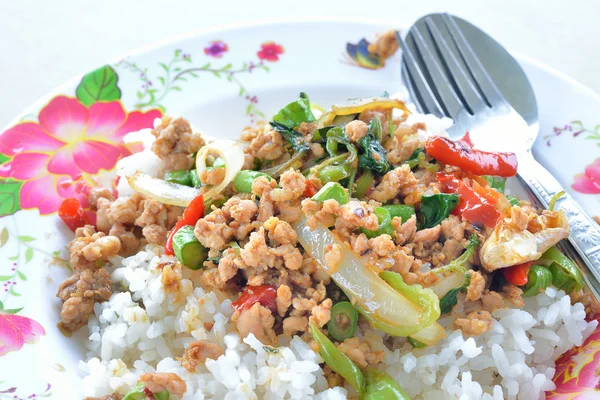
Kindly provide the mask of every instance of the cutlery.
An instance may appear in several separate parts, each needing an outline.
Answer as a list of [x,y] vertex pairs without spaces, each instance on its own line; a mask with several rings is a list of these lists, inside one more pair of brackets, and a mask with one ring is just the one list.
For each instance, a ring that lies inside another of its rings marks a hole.
[[[508,102],[489,75],[467,40],[454,17],[447,14],[434,14],[424,17],[411,28],[405,41],[397,32],[397,38],[403,51],[402,72],[412,97],[423,112],[453,118],[454,124],[448,131],[451,138],[458,139],[468,131],[473,142],[478,149],[493,151],[510,151],[516,153],[519,161],[518,177],[535,195],[544,208],[548,207],[553,196],[563,190],[558,181],[535,160],[531,152],[531,147],[539,132],[538,120],[530,115],[527,122]],[[575,202],[570,195],[566,194],[555,203],[567,214],[570,226],[569,240],[584,262],[584,277],[596,298],[600,298],[600,228]],[[529,95],[535,100],[532,90]]]

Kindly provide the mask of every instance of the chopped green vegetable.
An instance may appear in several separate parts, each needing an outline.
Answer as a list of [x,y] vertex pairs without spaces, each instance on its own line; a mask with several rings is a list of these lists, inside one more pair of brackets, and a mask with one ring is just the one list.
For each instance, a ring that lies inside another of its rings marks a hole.
[[313,122],[316,120],[311,110],[310,101],[307,95],[302,92],[297,100],[288,104],[276,114],[273,117],[273,121],[277,123],[285,126],[291,129],[295,128],[304,122]]
[[329,332],[332,337],[340,342],[348,338],[353,337],[357,329],[358,317],[358,312],[349,301],[343,301],[335,304],[331,309],[331,316],[327,326]]
[[367,374],[365,391],[360,400],[411,400],[410,396],[406,393],[398,383],[386,373],[375,369],[368,366],[366,374]]
[[487,181],[489,186],[494,189],[501,193],[504,193],[505,189],[506,179],[501,177],[495,176],[484,175],[483,178]]
[[326,136],[327,140],[326,145],[326,149],[330,156],[333,157],[340,155],[339,145],[343,145],[346,149],[350,155],[350,156],[345,159],[345,163],[353,163],[358,156],[358,152],[356,148],[349,140],[346,136],[342,128],[338,127],[334,127],[327,132]]
[[552,197],[549,203],[548,210],[550,211],[554,211],[555,205],[558,200],[565,195],[566,195],[566,192],[564,191],[559,191],[559,192],[552,196]]
[[439,302],[438,298],[432,290],[424,288],[420,285],[415,284],[411,285],[405,284],[402,277],[399,273],[388,271],[384,271],[379,274],[380,278],[390,285],[395,290],[404,296],[414,304],[418,305],[423,308],[424,311],[422,315],[423,320],[422,325],[426,326],[433,323],[439,318],[440,314]]
[[471,277],[466,268],[466,264],[475,252],[479,243],[479,238],[474,234],[470,237],[470,241],[465,250],[459,257],[446,265],[435,270],[439,274],[443,274],[450,273],[450,275],[444,276],[430,288],[440,299],[440,309],[442,314],[449,313],[457,303],[457,297],[460,292],[466,290],[470,282]]
[[364,153],[359,156],[359,167],[370,170],[382,175],[388,172],[392,168],[387,157],[387,153],[380,142],[382,129],[379,118],[373,118],[370,123],[368,130],[367,135],[359,140],[359,144]]
[[507,195],[509,196],[506,196],[509,201],[509,202],[511,205],[512,206],[518,206],[520,205],[520,201],[517,197],[512,195]]
[[144,383],[140,382],[130,388],[128,392],[123,399],[124,400],[142,400],[146,398],[146,395],[144,391],[145,387]]
[[447,218],[454,209],[459,204],[459,196],[455,194],[438,193],[431,195],[422,195],[420,211],[423,216],[423,221],[421,229],[426,229],[434,227],[440,224],[443,220]]
[[319,353],[329,367],[334,371],[340,375],[352,386],[360,393],[362,393],[364,389],[364,377],[358,366],[341,351],[312,323],[310,323],[310,330],[313,338],[319,346]]
[[375,213],[378,218],[378,229],[373,231],[361,227],[361,232],[365,234],[369,238],[373,238],[385,234],[393,236],[394,232],[394,228],[392,225],[392,221],[394,217],[400,217],[402,221],[406,221],[413,215],[415,215],[414,207],[406,205],[389,205],[375,208]]
[[190,176],[192,184],[191,186],[197,188],[201,187],[204,185],[203,184],[200,179],[200,178],[197,173],[196,169],[192,169],[190,172]]
[[548,287],[552,285],[553,276],[551,271],[546,267],[537,265],[533,265],[530,269],[528,275],[528,280],[526,285],[522,287],[523,291],[522,296],[525,297],[534,296],[543,291]]
[[174,171],[170,171],[166,172],[163,179],[168,182],[174,183],[187,186],[193,186],[192,178],[190,171],[186,170],[176,170]]
[[[313,229],[307,225],[307,218],[303,216],[293,227],[298,235],[298,240],[308,254],[312,256],[322,269],[328,273],[336,284],[343,290],[359,313],[364,316],[373,327],[394,336],[411,336],[429,345],[435,344],[445,334],[442,328],[440,336],[432,335],[424,338],[417,335],[420,331],[431,326],[435,329],[440,324],[431,324],[429,318],[433,313],[429,310],[425,310],[423,305],[414,303],[387,283],[371,268],[363,264],[362,260],[324,225],[319,224]],[[325,261],[326,248],[333,245],[339,246],[341,250],[341,258],[338,266],[329,266]]]
[[[421,160],[421,159],[425,154],[425,149],[423,148],[416,148],[411,155],[408,160],[404,161],[403,165],[404,164],[408,164],[411,169],[413,169],[418,165]],[[423,154],[423,156],[420,155]]]
[[365,228],[360,228],[361,232],[365,234],[369,238],[374,238],[383,234],[387,234],[392,236],[394,232],[394,227],[390,224],[392,219],[388,210],[383,207],[375,207],[375,213],[378,219],[378,230],[369,230]]
[[234,188],[240,193],[252,193],[252,184],[255,179],[261,176],[265,176],[270,182],[273,179],[267,174],[262,172],[250,170],[240,170],[236,175],[233,181]]
[[157,400],[170,400],[170,392],[166,390],[163,390],[163,391],[156,393],[153,394],[154,399]]
[[187,267],[193,270],[200,269],[207,257],[207,249],[199,242],[194,233],[194,226],[189,225],[181,228],[177,231],[173,237],[173,250],[178,260]]
[[369,170],[365,170],[361,176],[356,180],[355,189],[355,196],[359,199],[363,199],[371,188],[373,184],[374,180],[372,172]]
[[312,198],[312,199],[319,202],[323,202],[330,199],[336,200],[340,205],[346,204],[350,201],[345,189],[337,182],[327,182]]
[[290,128],[285,125],[273,121],[269,123],[276,131],[280,133],[283,137],[291,146],[296,152],[300,152],[302,153],[306,151],[310,148],[308,143],[304,139],[303,135],[297,132]]
[[346,178],[350,177],[351,173],[351,167],[347,164],[342,165],[328,165],[323,167],[319,169],[317,174],[319,178],[322,182],[338,182]]
[[582,289],[584,284],[583,277],[576,264],[567,257],[555,247],[552,247],[545,252],[539,260],[540,263],[550,264],[549,268],[552,274],[552,285],[558,289],[564,290],[567,294]]
[[439,300],[440,310],[441,314],[445,314],[451,312],[453,308],[458,302],[457,296],[461,291],[465,291],[468,286],[469,286],[471,277],[469,273],[465,273],[463,282],[461,286],[454,288],[450,290]]
[[395,217],[400,217],[402,220],[402,222],[405,222],[413,216],[415,215],[415,210],[414,206],[399,204],[392,205],[387,205],[382,207],[389,212],[391,219]]

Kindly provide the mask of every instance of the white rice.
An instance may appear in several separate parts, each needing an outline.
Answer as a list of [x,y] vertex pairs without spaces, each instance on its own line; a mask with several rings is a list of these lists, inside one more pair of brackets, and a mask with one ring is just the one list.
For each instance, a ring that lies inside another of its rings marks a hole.
[[[230,321],[232,301],[193,287],[190,280],[184,278],[178,298],[166,293],[161,282],[161,270],[156,268],[159,263],[171,258],[160,254],[161,248],[148,246],[144,251],[125,259],[117,257],[111,260],[115,268],[111,276],[116,286],[122,285],[125,291],[114,293],[108,302],[95,305],[95,317],[89,321],[88,361],[79,363],[84,376],[82,384],[86,396],[102,396],[118,391],[124,393],[136,383],[140,374],[154,371],[175,373],[185,379],[188,389],[183,399],[283,399],[344,399],[353,390],[348,388],[327,389],[327,383],[319,364],[323,360],[300,338],[278,337],[282,346],[275,350],[264,346],[252,335],[242,340]],[[571,347],[578,345],[595,329],[598,321],[586,322],[584,307],[579,303],[572,305],[564,292],[549,288],[546,292],[527,299],[524,309],[506,309],[494,311],[495,322],[491,330],[477,337],[465,338],[458,329],[436,346],[415,350],[401,338],[396,339],[393,352],[385,346],[381,332],[370,329],[360,335],[371,347],[386,352],[382,366],[414,399],[543,399],[544,391],[553,389],[554,360]],[[224,355],[199,367],[196,373],[188,373],[176,359],[192,340],[205,339],[218,343],[225,351]],[[440,320],[443,325],[451,326],[453,318],[447,317]],[[211,331],[205,330],[203,322],[215,323]]]

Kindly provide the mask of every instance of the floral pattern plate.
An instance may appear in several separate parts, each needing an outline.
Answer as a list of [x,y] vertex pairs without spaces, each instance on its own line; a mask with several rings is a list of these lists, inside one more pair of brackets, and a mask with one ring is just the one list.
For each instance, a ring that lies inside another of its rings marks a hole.
[[[375,34],[391,27],[373,23],[320,21],[279,23],[242,27],[190,36],[112,62],[67,83],[33,105],[0,132],[0,399],[18,399],[44,397],[62,399],[80,398],[78,360],[85,357],[83,329],[71,338],[64,337],[56,326],[59,319],[60,301],[55,296],[57,285],[70,273],[65,246],[70,235],[55,213],[64,198],[77,197],[85,204],[85,195],[92,185],[114,185],[113,170],[118,159],[138,150],[121,142],[125,133],[152,126],[154,119],[166,113],[186,116],[198,128],[214,136],[236,138],[242,127],[269,116],[301,91],[308,92],[314,102],[326,106],[342,99],[376,95],[401,90],[398,54],[384,63],[366,49]],[[600,97],[567,77],[524,57],[519,57],[536,90],[541,116],[541,134],[534,147],[535,155],[593,216],[600,213]],[[565,357],[556,376],[574,392],[595,390],[597,379],[593,372],[600,359],[600,334],[595,333],[583,348],[573,350],[574,358]],[[552,398],[564,398],[557,390]]]

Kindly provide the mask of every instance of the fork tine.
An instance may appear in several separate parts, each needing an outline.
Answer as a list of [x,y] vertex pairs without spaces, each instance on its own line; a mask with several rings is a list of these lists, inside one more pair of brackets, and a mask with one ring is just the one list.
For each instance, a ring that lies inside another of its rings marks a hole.
[[440,105],[431,90],[412,52],[397,30],[396,35],[397,40],[401,47],[403,54],[403,59],[402,66],[404,74],[410,79],[407,83],[412,96],[421,100],[416,102],[424,109],[420,110],[425,113],[430,113],[440,117],[445,115]]
[[426,67],[430,78],[435,89],[440,98],[442,107],[446,110],[446,115],[457,121],[459,115],[464,107],[457,94],[454,90],[451,83],[446,76],[441,67],[429,48],[417,26],[412,29],[412,38],[421,56],[423,63]]
[[470,75],[459,62],[454,53],[450,48],[446,40],[438,29],[435,22],[431,17],[427,17],[424,21],[432,37],[441,57],[440,57],[455,84],[455,89],[459,92],[467,106],[473,114],[487,106],[484,100],[479,93]]
[[508,104],[484,68],[454,20],[448,13],[443,13],[442,18],[469,71],[481,91],[490,105]]

